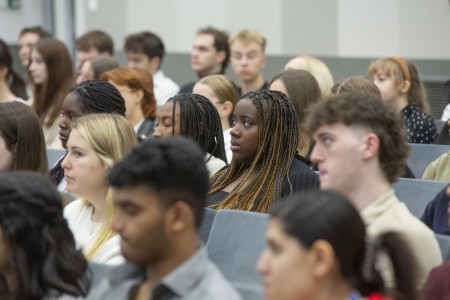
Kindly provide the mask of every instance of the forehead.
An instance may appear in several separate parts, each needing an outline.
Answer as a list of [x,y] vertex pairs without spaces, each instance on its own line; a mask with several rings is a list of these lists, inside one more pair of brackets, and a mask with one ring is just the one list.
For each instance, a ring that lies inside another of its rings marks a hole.
[[350,134],[354,135],[354,128],[353,128],[342,123],[334,123],[330,124],[325,124],[320,126],[315,130],[314,135],[316,137],[323,134],[331,134],[339,136]]
[[152,189],[146,185],[141,183],[137,185],[131,186],[127,186],[118,188],[114,188],[114,200],[116,204],[120,204],[124,201],[130,202],[144,206],[154,203],[158,203],[162,200],[160,196]]
[[24,43],[30,43],[35,44],[39,39],[39,35],[35,33],[30,32],[26,32],[28,33],[25,33],[19,37],[19,42]]
[[214,41],[214,37],[210,34],[199,34],[195,37],[194,44],[194,45],[199,46],[213,47]]
[[80,132],[76,129],[72,129],[71,133],[70,131],[69,139],[67,143],[68,148],[72,147],[76,147],[84,149],[92,149],[88,142],[81,136]]
[[62,110],[71,111],[76,112],[83,113],[83,105],[79,95],[77,93],[73,92],[72,92],[68,94],[64,100],[62,107]]
[[[172,101],[168,101],[162,106],[159,112],[159,117],[165,117],[169,116],[172,117],[173,108],[174,106],[174,102]],[[179,105],[176,105],[175,110],[174,118],[177,119],[180,115],[180,109]]]
[[240,52],[244,53],[256,51],[254,52],[262,52],[262,50],[261,45],[260,45],[256,42],[251,41],[247,42],[241,41],[234,41],[230,46],[231,51],[236,52]]
[[257,117],[257,109],[256,107],[250,99],[246,98],[244,98],[237,103],[234,111],[234,115],[236,116],[243,115]]

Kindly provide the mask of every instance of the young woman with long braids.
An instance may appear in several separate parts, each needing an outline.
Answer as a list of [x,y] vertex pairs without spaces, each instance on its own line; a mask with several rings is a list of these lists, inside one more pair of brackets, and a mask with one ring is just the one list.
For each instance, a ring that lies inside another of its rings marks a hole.
[[153,135],[156,139],[171,136],[184,136],[190,138],[195,141],[204,152],[206,165],[211,176],[221,169],[226,166],[227,159],[224,147],[224,140],[220,117],[218,112],[210,100],[203,96],[196,94],[180,94],[169,99],[161,108],[158,115],[158,119],[159,123]]
[[[335,192],[329,191],[314,191],[316,192],[295,194],[271,211],[271,218],[266,235],[267,247],[260,257],[257,267],[264,278],[265,300],[285,300],[289,299],[306,300],[340,300],[359,299],[363,296],[370,300],[417,300],[421,298],[415,287],[418,280],[417,264],[407,244],[397,233],[386,232],[376,237],[371,237],[367,235],[364,223],[355,207],[346,198]],[[385,270],[393,271],[393,284],[383,281]]]
[[267,213],[274,203],[296,191],[319,189],[319,177],[305,164],[295,157],[298,144],[298,121],[294,106],[283,93],[275,91],[265,90],[244,95],[237,104],[234,111],[234,125],[231,131],[231,149],[233,153],[233,159],[230,165],[211,178],[211,186],[207,204],[216,209],[235,209]]
[[[76,119],[85,115],[97,113],[110,113],[125,116],[125,102],[118,90],[111,84],[107,82],[99,80],[86,81],[71,89],[64,100],[61,110],[61,116],[59,124],[59,138],[64,149],[67,149],[67,141],[72,128],[72,124]],[[52,181],[57,186],[59,191],[66,191],[66,182],[64,176],[64,169],[60,166],[65,154],[52,168],[50,171]]]

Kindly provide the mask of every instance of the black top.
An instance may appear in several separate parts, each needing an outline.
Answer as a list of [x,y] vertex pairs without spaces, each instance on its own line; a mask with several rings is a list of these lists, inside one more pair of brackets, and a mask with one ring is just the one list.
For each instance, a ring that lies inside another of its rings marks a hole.
[[404,120],[404,125],[407,132],[408,143],[432,144],[438,136],[438,132],[433,119],[431,116],[419,110],[419,108],[415,105],[410,104],[404,108],[401,112],[401,114]]
[[[268,82],[265,81],[262,87],[256,90],[257,91],[266,90],[270,87],[269,86]],[[240,87],[237,88],[239,96],[243,96],[242,93],[242,88]]]
[[[300,191],[304,191],[313,190],[319,189],[320,184],[319,177],[312,169],[302,162],[299,156],[296,156],[293,161],[290,169],[289,170],[288,175],[283,182],[281,196],[283,198],[287,197],[293,193]],[[229,193],[222,191],[221,191],[209,196],[206,202],[207,207],[208,206],[219,203],[225,199],[229,194]]]

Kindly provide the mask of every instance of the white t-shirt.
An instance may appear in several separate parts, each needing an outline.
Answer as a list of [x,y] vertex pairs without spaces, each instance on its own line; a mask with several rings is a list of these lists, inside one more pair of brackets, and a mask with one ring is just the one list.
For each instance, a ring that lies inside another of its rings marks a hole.
[[228,163],[229,165],[231,162],[233,153],[232,152],[230,148],[231,144],[231,133],[230,135],[231,128],[227,129],[228,130],[223,131],[224,143],[226,155]]
[[179,90],[179,86],[170,78],[165,76],[162,70],[158,70],[153,76],[153,81],[154,93],[157,103],[158,107],[160,107],[170,98],[176,95]]
[[[81,248],[84,254],[91,248],[98,236],[102,223],[100,222],[94,222],[91,218],[93,210],[93,205],[84,206],[82,200],[78,199],[68,204],[64,209],[64,215],[75,238],[77,248]],[[102,246],[91,261],[101,263],[115,265],[122,264],[125,260],[121,254],[120,243],[120,235],[115,235]]]

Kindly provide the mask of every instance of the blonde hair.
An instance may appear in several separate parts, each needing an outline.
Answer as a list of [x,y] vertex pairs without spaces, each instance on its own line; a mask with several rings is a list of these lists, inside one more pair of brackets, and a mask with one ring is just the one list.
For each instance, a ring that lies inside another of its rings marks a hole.
[[326,64],[322,61],[314,57],[305,55],[301,55],[293,59],[293,60],[297,59],[301,59],[305,60],[307,64],[306,71],[310,72],[318,82],[322,97],[329,95],[334,84],[334,80],[331,72]]
[[229,38],[229,45],[231,46],[234,42],[239,41],[245,44],[249,43],[254,42],[261,46],[262,51],[263,53],[265,52],[266,42],[266,38],[263,36],[258,32],[254,30],[245,29],[236,33]]
[[[129,122],[122,116],[114,114],[91,114],[79,118],[72,126],[88,143],[98,155],[104,165],[111,169],[114,164],[122,159],[137,143],[137,138],[133,128]],[[105,217],[97,238],[91,248],[87,251],[86,256],[88,260],[92,259],[103,245],[116,234],[111,228],[111,224],[114,216],[113,195],[112,188],[108,186],[105,198]],[[92,205],[87,199],[83,199],[83,205],[88,206]]]
[[[209,87],[217,97],[221,103],[228,101],[232,103],[234,109],[236,103],[239,98],[239,95],[236,87],[232,81],[225,75],[218,74],[216,75],[211,75],[201,78],[197,83],[203,84]],[[229,118],[231,120],[232,115],[233,111],[231,111]]]
[[392,56],[376,60],[370,64],[368,71],[368,77],[373,78],[378,72],[382,72],[392,79],[398,87],[406,81],[409,82],[409,88],[407,92],[408,102],[410,104],[417,105],[420,110],[427,113],[430,113],[430,109],[423,84],[420,79],[417,69],[413,63],[398,56]]

